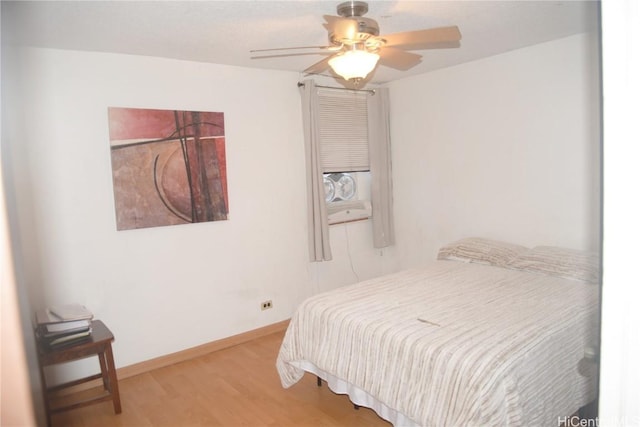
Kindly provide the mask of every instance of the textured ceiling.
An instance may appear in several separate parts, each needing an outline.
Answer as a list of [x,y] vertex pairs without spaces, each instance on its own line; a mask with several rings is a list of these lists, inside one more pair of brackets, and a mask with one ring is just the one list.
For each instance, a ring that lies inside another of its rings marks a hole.
[[[264,59],[251,59],[250,49],[318,45],[327,45],[323,14],[335,15],[338,2],[328,1],[21,1],[13,2],[2,0],[2,42],[51,48],[134,54],[260,68],[295,71],[300,72],[324,57],[316,53]],[[379,66],[370,81],[381,83],[575,34],[597,30],[599,4],[593,1],[370,1],[367,16],[378,21],[382,35],[397,32],[452,25],[457,25],[462,33],[461,48],[415,51],[423,56],[421,64],[405,72]]]

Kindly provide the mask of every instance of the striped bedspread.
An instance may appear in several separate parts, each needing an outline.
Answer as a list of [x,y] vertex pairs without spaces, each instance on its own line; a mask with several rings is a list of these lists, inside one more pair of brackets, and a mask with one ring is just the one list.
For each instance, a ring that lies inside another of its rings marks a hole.
[[379,401],[422,426],[557,425],[558,417],[568,416],[595,397],[595,379],[581,362],[585,347],[596,343],[596,323],[598,308],[598,287],[586,283],[496,267],[450,261],[437,261],[422,269],[414,269],[367,281],[312,297],[301,304],[291,321],[280,350],[277,365],[283,387],[290,387],[305,374],[292,363],[305,361],[365,391]]

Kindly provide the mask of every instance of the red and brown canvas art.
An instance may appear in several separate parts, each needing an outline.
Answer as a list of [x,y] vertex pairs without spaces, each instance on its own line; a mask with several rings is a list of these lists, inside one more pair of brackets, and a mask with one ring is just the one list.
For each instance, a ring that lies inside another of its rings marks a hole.
[[109,129],[117,229],[122,230],[222,220],[226,220],[229,212],[228,205],[225,142],[224,112],[202,112],[109,107]]

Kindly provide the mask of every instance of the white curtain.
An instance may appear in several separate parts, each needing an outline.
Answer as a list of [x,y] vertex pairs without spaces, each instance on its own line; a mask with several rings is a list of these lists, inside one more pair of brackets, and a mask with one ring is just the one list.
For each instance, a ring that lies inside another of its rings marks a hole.
[[322,169],[320,162],[320,142],[318,126],[318,112],[319,106],[316,85],[312,80],[306,80],[301,87],[303,123],[306,159],[308,219],[308,240],[310,261],[327,261],[332,259],[329,237],[329,227],[328,223]]
[[372,219],[374,247],[381,248],[393,245],[395,241],[393,222],[391,154],[389,118],[389,93],[387,88],[378,88],[373,96],[368,97],[368,121],[369,155],[371,178]]

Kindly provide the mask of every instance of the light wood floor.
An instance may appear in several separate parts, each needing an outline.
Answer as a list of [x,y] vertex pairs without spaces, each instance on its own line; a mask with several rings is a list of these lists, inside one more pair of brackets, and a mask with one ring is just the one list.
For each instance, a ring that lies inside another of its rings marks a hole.
[[322,387],[317,387],[315,377],[307,373],[300,382],[288,389],[282,389],[275,366],[275,361],[284,332],[279,332],[233,347],[211,353],[207,355],[125,379],[119,381],[122,409],[122,414],[115,415],[110,401],[54,415],[52,419],[53,427],[142,426],[344,426],[390,427],[389,423],[378,417],[375,412],[367,408],[354,409],[347,396],[333,394],[323,382]]

